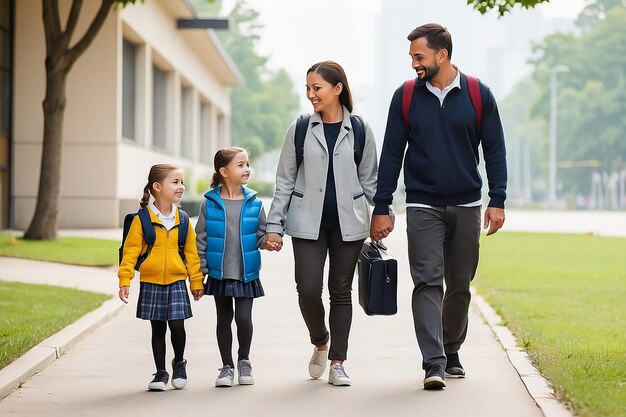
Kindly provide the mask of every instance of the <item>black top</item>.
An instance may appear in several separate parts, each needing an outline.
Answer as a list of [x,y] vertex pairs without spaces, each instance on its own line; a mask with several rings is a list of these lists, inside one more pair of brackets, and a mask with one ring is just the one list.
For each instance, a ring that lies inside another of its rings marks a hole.
[[334,150],[339,134],[341,128],[342,122],[337,122],[335,123],[324,123],[324,134],[328,150],[329,158],[328,169],[326,181],[326,187],[322,214],[321,223],[325,225],[339,225],[339,220],[336,195],[336,190],[334,177],[333,158]]

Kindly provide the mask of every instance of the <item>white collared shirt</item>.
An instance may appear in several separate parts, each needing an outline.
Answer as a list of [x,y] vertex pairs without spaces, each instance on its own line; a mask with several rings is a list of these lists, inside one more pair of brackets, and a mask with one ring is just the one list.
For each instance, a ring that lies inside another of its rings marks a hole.
[[441,107],[446,96],[452,89],[457,87],[461,90],[460,77],[460,71],[455,66],[456,72],[457,70],[456,76],[453,81],[442,90],[434,86],[428,81],[425,83],[428,90],[438,97],[440,101]]
[[171,212],[169,216],[163,215],[154,204],[154,202],[150,202],[148,207],[152,210],[155,215],[159,218],[165,227],[169,231],[173,227],[175,223],[176,213],[176,206],[172,203]]

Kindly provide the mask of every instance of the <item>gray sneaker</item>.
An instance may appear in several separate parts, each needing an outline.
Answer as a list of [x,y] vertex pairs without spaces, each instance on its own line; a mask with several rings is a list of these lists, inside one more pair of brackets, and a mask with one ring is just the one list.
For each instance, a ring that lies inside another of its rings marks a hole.
[[248,360],[241,360],[237,362],[238,378],[238,383],[241,385],[254,385],[254,378],[252,370],[251,362]]
[[434,363],[426,368],[425,377],[424,382],[423,380],[425,390],[435,390],[442,389],[446,387],[444,365],[440,363]]
[[225,365],[225,366],[219,369],[220,372],[215,382],[215,387],[230,387],[233,385],[234,375],[234,370],[229,365]]
[[314,347],[314,351],[309,363],[309,374],[313,379],[317,379],[321,377],[326,369],[327,361],[328,350],[321,351],[316,347]]
[[351,386],[351,380],[345,371],[343,365],[339,364],[334,365],[330,366],[328,383],[337,386]]

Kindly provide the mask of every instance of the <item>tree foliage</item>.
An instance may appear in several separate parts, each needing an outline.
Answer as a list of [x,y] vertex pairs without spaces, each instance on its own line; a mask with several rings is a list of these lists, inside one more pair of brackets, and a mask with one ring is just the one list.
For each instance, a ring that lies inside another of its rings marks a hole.
[[499,16],[503,16],[507,13],[510,12],[517,6],[527,9],[532,8],[541,3],[549,2],[549,0],[467,0],[467,4],[471,6],[482,14],[485,14],[493,10],[497,12]]
[[[626,168],[626,30],[626,8],[622,2],[601,0],[593,4],[589,3],[577,21],[585,23],[583,32],[578,34],[555,33],[546,37],[535,49],[533,80],[536,85],[535,94],[517,109],[518,112],[526,112],[531,120],[545,127],[536,148],[542,156],[544,171],[537,174],[547,174],[548,137],[550,110],[550,78],[553,67],[565,65],[570,71],[557,75],[558,109],[557,155],[560,162],[558,178],[564,189],[572,195],[577,193],[590,194],[590,168],[608,172],[617,171]],[[520,103],[521,92],[516,90],[508,100]],[[590,10],[600,11],[592,20]]]
[[[298,98],[292,81],[285,70],[281,69],[275,71],[268,69],[268,58],[257,52],[257,44],[262,27],[259,22],[259,13],[242,0],[238,0],[229,16],[234,23],[228,31],[218,32],[219,38],[241,72],[245,79],[245,84],[233,89],[231,95],[232,121],[232,134],[233,142],[248,149],[252,154],[257,156],[266,151],[277,148],[281,145],[286,128],[296,115],[298,108]],[[221,6],[218,0],[214,6],[199,5],[194,4],[200,14],[215,15]]]

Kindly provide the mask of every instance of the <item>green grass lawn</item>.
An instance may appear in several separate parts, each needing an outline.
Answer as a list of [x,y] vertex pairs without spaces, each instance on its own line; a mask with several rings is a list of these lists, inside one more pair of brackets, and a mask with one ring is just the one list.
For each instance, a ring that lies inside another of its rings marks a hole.
[[89,266],[97,266],[116,265],[118,261],[118,249],[121,243],[113,240],[71,237],[61,237],[54,241],[31,241],[19,239],[7,234],[0,234],[0,256],[14,257]]
[[501,233],[481,240],[481,260],[474,286],[495,308],[529,354],[541,373],[551,382],[562,401],[572,405],[576,413],[581,417],[626,416],[626,239],[579,235]]
[[0,281],[0,370],[46,338],[98,307],[105,301],[111,297],[109,295],[52,286],[15,283],[11,283]]

